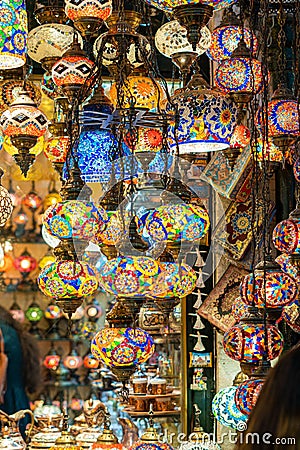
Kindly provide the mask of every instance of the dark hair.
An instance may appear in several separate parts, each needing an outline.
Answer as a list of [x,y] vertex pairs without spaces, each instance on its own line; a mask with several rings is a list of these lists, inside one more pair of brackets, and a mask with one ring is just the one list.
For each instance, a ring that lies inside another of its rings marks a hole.
[[8,311],[0,305],[0,319],[15,330],[18,334],[22,350],[23,357],[23,371],[24,385],[27,393],[32,394],[38,391],[41,387],[41,376],[40,353],[38,345],[36,339],[32,336],[26,331],[24,329],[21,323],[20,323],[13,318],[9,311]]
[[[269,449],[272,442],[272,448],[285,448],[285,444],[290,449],[299,449],[300,443],[300,345],[298,345],[287,352],[282,356],[276,366],[270,370],[262,389],[261,393],[255,406],[250,415],[246,430],[239,440],[238,449],[248,450],[253,449]],[[259,445],[252,443],[252,439],[247,438],[247,433],[257,433],[259,441]],[[269,443],[265,442],[263,437],[267,432],[272,436],[268,436]],[[287,438],[292,438],[293,440],[286,441]]]

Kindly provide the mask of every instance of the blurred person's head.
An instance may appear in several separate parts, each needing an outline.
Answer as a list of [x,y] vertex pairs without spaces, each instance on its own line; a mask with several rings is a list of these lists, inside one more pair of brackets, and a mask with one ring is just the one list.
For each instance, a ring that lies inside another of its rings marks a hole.
[[[270,370],[256,404],[250,415],[247,425],[247,429],[240,438],[239,449],[255,449],[286,448],[291,450],[296,449],[300,449],[300,344],[299,344],[281,356],[277,364]],[[253,445],[250,433],[257,433],[259,436],[259,443],[253,438]],[[284,438],[294,438],[295,442],[285,440]]]

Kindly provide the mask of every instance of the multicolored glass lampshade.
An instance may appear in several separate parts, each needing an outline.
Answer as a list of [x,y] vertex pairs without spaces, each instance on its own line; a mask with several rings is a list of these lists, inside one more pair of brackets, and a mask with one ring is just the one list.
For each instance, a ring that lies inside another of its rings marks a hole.
[[143,440],[142,438],[139,440],[130,447],[130,450],[173,450],[173,447],[169,444],[165,442],[160,442],[154,441],[155,442],[150,442],[147,440]]
[[11,105],[19,96],[21,91],[25,90],[27,94],[33,101],[38,107],[41,102],[41,91],[39,87],[34,83],[30,81],[26,81],[25,86],[24,85],[24,80],[20,79],[13,79],[9,80],[7,79],[2,80],[4,81],[0,81],[0,113],[2,113],[11,106]]
[[112,5],[111,1],[107,0],[93,0],[92,2],[87,0],[78,0],[80,1],[72,0],[66,0],[65,5],[65,10],[68,17],[73,21],[87,17],[91,17],[98,18],[104,20],[108,18],[111,13],[112,9]]
[[300,301],[296,300],[294,302],[284,307],[282,311],[282,316],[283,320],[287,323],[294,332],[299,333],[300,333],[300,307],[299,302]]
[[[244,322],[243,320],[229,329],[224,335],[223,344],[225,353],[231,358],[237,361],[245,363],[257,363],[267,356],[268,360],[272,360],[280,355],[283,348],[283,336],[275,325],[267,325],[266,330],[262,318],[261,321],[256,320],[256,322],[250,323]],[[266,332],[267,334],[267,349],[266,346]]]
[[86,368],[90,370],[93,369],[98,369],[100,365],[100,364],[99,360],[94,357],[90,352],[89,354],[84,357],[83,362],[83,366]]
[[144,297],[151,294],[152,289],[158,289],[157,284],[160,279],[160,274],[162,273],[162,269],[159,263],[150,257],[138,256],[121,256],[110,260],[103,266],[100,274],[99,275],[100,284],[106,292],[123,297]]
[[156,128],[147,128],[139,127],[133,135],[129,133],[125,134],[124,142],[128,146],[131,151],[135,153],[150,152],[157,152],[161,150],[163,146],[163,135],[160,129]]
[[300,158],[297,158],[294,163],[293,166],[293,173],[295,178],[298,183],[300,183]]
[[25,195],[25,196],[22,200],[22,204],[32,210],[36,210],[42,205],[43,201],[42,199],[36,192],[32,191]]
[[237,387],[235,394],[235,401],[237,406],[241,413],[248,416],[251,412],[256,403],[261,390],[264,383],[264,379],[251,379],[245,381],[239,385]]
[[63,360],[63,362],[64,366],[71,370],[76,370],[82,366],[83,364],[83,360],[82,358],[75,349],[73,349],[70,354],[66,356]]
[[[297,101],[292,99],[275,98],[268,102],[267,116],[268,118],[268,137],[273,139],[288,137],[293,138],[299,135],[299,118]],[[263,134],[265,126],[264,121],[267,113],[259,109],[256,116],[256,125],[258,130]]]
[[[1,168],[0,171],[0,227],[4,226],[11,215],[13,210],[13,204],[12,199],[7,189],[2,186],[1,183]],[[3,170],[2,173],[3,175]]]
[[14,259],[14,267],[22,274],[27,274],[31,272],[36,269],[37,265],[37,260],[33,257],[30,254],[27,250],[24,250],[21,255]]
[[273,241],[274,245],[279,251],[288,255],[296,254],[300,254],[300,233],[299,235],[300,227],[300,219],[292,217],[289,218],[277,224],[273,231]]
[[284,156],[281,150],[271,141],[263,143],[262,139],[259,139],[253,150],[256,160],[259,162],[265,161],[269,163],[283,163],[284,159]]
[[223,93],[234,93],[257,94],[263,89],[263,78],[262,63],[255,58],[241,57],[233,57],[222,61],[215,72],[215,84]]
[[297,267],[293,262],[291,259],[291,256],[286,254],[282,254],[278,256],[275,261],[278,263],[283,271],[284,272],[291,276],[293,279],[297,280],[298,278],[298,271]]
[[233,52],[237,47],[243,36],[246,46],[254,55],[257,51],[258,45],[258,41],[256,37],[252,31],[245,27],[242,34],[242,27],[231,25],[227,25],[216,28],[211,35],[211,44],[206,53],[209,58],[217,62],[230,58]]
[[25,312],[25,316],[28,321],[31,322],[38,322],[43,318],[44,314],[43,310],[41,308],[37,303],[33,302],[27,309]]
[[242,124],[237,124],[235,127],[230,140],[230,148],[237,148],[242,149],[249,145],[251,138],[251,133],[249,129],[249,128]]
[[20,95],[1,116],[0,121],[0,126],[4,135],[12,138],[19,135],[38,138],[42,136],[46,133],[48,125],[48,120],[42,111],[37,108],[33,100],[28,96],[26,92],[21,91]]
[[231,313],[233,316],[236,322],[238,322],[247,314],[249,307],[249,306],[245,304],[245,302],[240,298],[242,297],[237,297],[234,302],[231,309]]
[[29,219],[25,212],[24,211],[22,207],[21,207],[17,215],[13,218],[13,222],[17,225],[21,225],[25,226]]
[[46,266],[55,262],[55,257],[54,255],[46,254],[41,259],[38,264],[40,270],[44,269]]
[[128,108],[133,105],[138,109],[148,109],[150,110],[158,108],[158,104],[164,97],[164,93],[158,81],[154,82],[150,77],[144,76],[130,76],[126,78],[122,87],[122,91],[124,95],[120,96],[117,83],[113,83],[111,87],[108,95],[113,104],[117,108]]
[[54,61],[62,57],[65,52],[71,47],[74,39],[74,35],[75,33],[81,46],[83,45],[82,39],[81,37],[74,28],[68,25],[57,23],[47,23],[34,28],[29,32],[27,44],[28,44],[28,56],[35,61],[43,64],[44,60],[50,58]]
[[250,306],[253,305],[259,308],[280,308],[292,302],[297,298],[298,292],[297,282],[286,273],[280,270],[280,267],[274,269],[269,268],[258,270],[245,276],[241,284],[241,297],[244,302]]
[[96,320],[102,316],[103,314],[104,313],[102,308],[96,300],[95,299],[92,303],[88,304],[85,308],[85,316],[90,320]]
[[94,65],[94,63],[82,54],[74,55],[67,55],[72,50],[68,50],[64,55],[52,68],[52,77],[54,82],[57,86],[62,88],[66,93],[73,92],[79,89],[86,81]]
[[96,275],[93,269],[83,262],[75,261],[62,261],[60,262],[56,262],[45,267],[41,272],[38,278],[38,285],[41,291],[47,296],[56,299],[56,300],[77,298],[78,299],[94,294],[98,287],[98,283]]
[[124,237],[125,233],[125,225],[124,220],[121,215],[119,211],[114,211],[110,212],[107,212],[108,217],[108,221],[104,230],[98,236],[98,244],[102,243],[108,245],[116,245]]
[[[118,65],[126,63],[130,64],[132,68],[137,68],[143,65],[147,60],[147,58],[151,58],[152,52],[151,44],[147,38],[141,34],[131,31],[127,34],[127,39],[122,39],[122,33],[114,30],[102,34],[97,38],[94,44],[93,51],[95,59],[99,59],[104,66],[108,67],[116,64]],[[129,35],[131,39],[128,39]]]
[[60,307],[57,305],[53,303],[50,303],[45,310],[44,315],[47,320],[55,320],[60,319],[63,315],[63,313]]
[[56,354],[56,352],[52,350],[46,355],[43,361],[43,364],[47,369],[52,370],[56,370],[59,365],[61,357],[59,356],[61,355]]
[[[199,241],[208,231],[210,224],[210,220],[207,212],[205,209],[193,204],[178,204],[174,205],[161,206],[150,212],[146,217],[143,233],[147,235],[155,242],[169,242],[192,241]],[[143,224],[140,224],[140,231]]]
[[237,407],[235,400],[235,396],[237,388],[237,386],[232,386],[221,389],[214,397],[212,403],[212,411],[215,418],[223,425],[230,428],[237,429],[241,429],[242,424],[246,425],[248,419],[247,415],[241,413],[241,412]]
[[[181,26],[177,20],[173,20],[166,23],[160,27],[157,31],[155,35],[155,43],[156,47],[160,53],[167,57],[171,58],[174,54],[178,53],[189,52],[193,51],[192,45],[189,42],[187,38],[187,32],[186,28]],[[211,33],[207,27],[203,27],[201,30],[201,38],[199,42],[196,47],[196,53],[199,55],[203,54],[211,45]]]
[[0,69],[3,70],[12,69],[23,66],[26,61],[26,45],[28,28],[27,27],[27,21],[26,2],[22,0],[4,0],[1,2],[0,13]]
[[62,201],[62,199],[59,193],[54,189],[53,189],[46,195],[43,201],[43,206],[45,210],[54,205]]
[[45,226],[47,232],[59,239],[75,239],[96,241],[96,237],[103,230],[108,219],[106,212],[102,207],[96,205],[92,202],[73,200],[70,200],[58,203],[48,209],[43,216],[43,223]]
[[104,328],[97,333],[91,343],[91,352],[96,358],[104,363],[109,367],[131,367],[145,362],[153,355],[155,347],[151,336],[145,331],[139,328]]
[[53,236],[49,233],[47,231],[45,225],[42,225],[42,237],[45,242],[49,247],[54,248],[58,246],[59,245],[61,241]]
[[156,289],[153,290],[151,296],[160,299],[164,299],[176,297],[177,298],[183,298],[192,293],[196,286],[197,279],[197,275],[195,271],[188,265],[184,263],[180,264],[173,262],[160,262],[163,271],[159,278],[162,280],[157,283],[158,292],[156,294]]
[[209,6],[213,6],[214,10],[219,10],[228,7],[236,2],[236,0],[146,0],[147,3],[159,9],[169,12],[173,12],[174,8],[184,5],[190,5],[188,4],[194,5],[201,4]]
[[[219,92],[209,88],[203,80],[203,85],[193,89],[188,88],[183,91],[180,90],[171,97],[172,102],[178,109],[179,119],[178,128],[175,122],[170,124],[168,131],[168,137],[170,148],[176,150],[178,141],[179,150],[179,154],[197,154],[197,153],[223,150],[229,147],[232,134],[235,128],[238,113],[237,108],[234,103]],[[174,106],[168,104],[165,111],[172,113]]]
[[47,158],[53,163],[65,163],[70,146],[70,138],[67,136],[52,136],[46,141],[44,148],[44,152]]

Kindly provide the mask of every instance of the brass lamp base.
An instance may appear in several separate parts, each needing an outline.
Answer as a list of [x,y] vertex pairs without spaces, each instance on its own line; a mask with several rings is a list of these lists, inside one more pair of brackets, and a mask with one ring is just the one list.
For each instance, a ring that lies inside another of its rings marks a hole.
[[280,136],[275,136],[271,139],[275,146],[276,146],[282,151],[284,152],[293,144],[295,140],[295,136],[291,135],[278,135]]
[[191,4],[183,5],[174,8],[174,17],[177,19],[181,26],[185,27],[187,31],[187,37],[189,42],[192,46],[193,50],[196,51],[197,44],[198,44],[201,38],[201,29],[206,25],[213,15],[214,10],[212,6],[207,5]]
[[77,30],[85,37],[96,37],[98,34],[100,28],[103,23],[103,20],[99,18],[88,16],[80,18],[74,21],[74,25]]
[[240,155],[242,151],[242,148],[238,147],[239,148],[233,148],[229,147],[221,152],[223,153],[223,154],[228,162],[229,165],[231,170],[232,171],[235,165],[236,161]]
[[30,149],[36,145],[37,141],[37,137],[22,135],[17,136],[12,136],[11,141],[14,147],[18,148],[18,153],[14,154],[13,157],[15,161],[20,168],[23,175],[26,177],[29,170],[31,166],[35,160],[35,155],[30,153],[29,154]]
[[132,376],[136,369],[136,367],[134,366],[130,366],[126,367],[112,367],[110,368],[111,372],[115,375],[118,380],[119,381],[124,383],[129,380],[131,376]]
[[82,303],[82,298],[66,298],[64,299],[56,299],[56,304],[71,318],[72,315]]

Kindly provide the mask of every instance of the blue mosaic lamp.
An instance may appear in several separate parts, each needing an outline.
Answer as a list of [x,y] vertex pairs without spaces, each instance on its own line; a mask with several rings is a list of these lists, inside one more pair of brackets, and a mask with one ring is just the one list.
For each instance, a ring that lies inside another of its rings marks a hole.
[[2,19],[0,22],[0,69],[3,70],[12,69],[23,66],[26,61],[26,54],[27,30],[27,17],[25,0],[3,0],[0,5],[0,16]]
[[247,415],[242,413],[238,408],[236,402],[235,398],[237,389],[237,386],[232,386],[221,389],[214,397],[212,403],[212,411],[215,418],[223,425],[230,428],[242,430],[242,425],[245,426],[248,419]]

